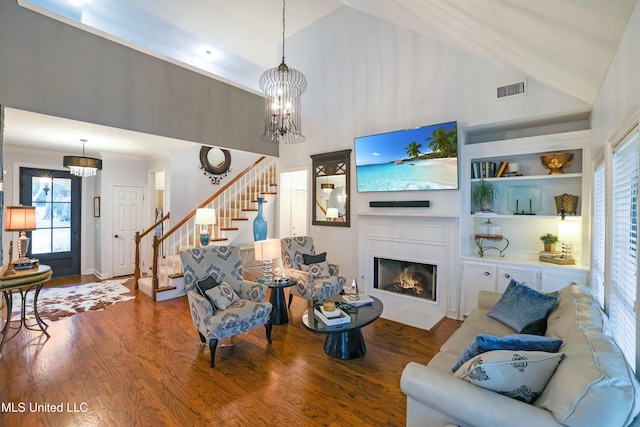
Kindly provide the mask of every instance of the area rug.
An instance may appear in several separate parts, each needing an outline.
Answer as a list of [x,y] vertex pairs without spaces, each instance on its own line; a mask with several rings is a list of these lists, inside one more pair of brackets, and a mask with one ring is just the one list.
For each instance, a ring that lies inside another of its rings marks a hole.
[[[51,321],[56,321],[82,312],[103,310],[110,305],[136,298],[131,295],[122,295],[131,291],[124,284],[128,279],[97,282],[74,286],[62,287],[43,288],[38,298],[38,310],[41,318],[45,318]],[[21,306],[21,297],[18,292],[14,292],[13,299],[12,319],[19,319]],[[33,318],[33,291],[29,291],[27,298],[27,318]]]

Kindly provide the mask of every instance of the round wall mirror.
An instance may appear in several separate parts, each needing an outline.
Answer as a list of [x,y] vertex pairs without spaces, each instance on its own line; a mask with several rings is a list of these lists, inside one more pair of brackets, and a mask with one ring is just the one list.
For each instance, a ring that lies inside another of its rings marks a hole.
[[220,175],[225,173],[229,170],[231,163],[231,156],[229,151],[220,148],[214,147],[202,146],[200,152],[200,163],[205,171],[213,175]]

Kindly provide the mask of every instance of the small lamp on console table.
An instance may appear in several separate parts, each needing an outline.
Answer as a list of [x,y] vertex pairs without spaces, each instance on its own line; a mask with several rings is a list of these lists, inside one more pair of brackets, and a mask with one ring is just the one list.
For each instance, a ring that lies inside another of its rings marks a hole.
[[5,214],[5,231],[20,232],[20,236],[16,242],[18,253],[18,259],[14,262],[12,261],[13,253],[13,241],[10,242],[9,257],[9,264],[5,275],[15,274],[14,265],[28,261],[26,257],[28,252],[30,240],[26,235],[26,231],[31,231],[36,230],[36,208],[31,206],[7,206]]
[[268,239],[266,240],[255,241],[254,245],[255,251],[255,259],[263,262],[263,283],[270,286],[273,282],[273,259],[280,258],[281,244],[280,239]]

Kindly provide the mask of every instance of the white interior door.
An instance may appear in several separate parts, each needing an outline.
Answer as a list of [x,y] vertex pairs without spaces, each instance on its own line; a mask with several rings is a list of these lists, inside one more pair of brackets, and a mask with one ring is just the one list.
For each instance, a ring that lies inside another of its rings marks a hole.
[[279,201],[280,205],[279,214],[279,237],[302,236],[307,235],[308,212],[308,169],[289,171],[280,174],[279,190]]
[[308,193],[306,188],[293,188],[291,195],[291,223],[290,236],[307,236],[307,207],[308,203],[307,194]]
[[112,243],[112,271],[114,277],[119,276],[130,275],[134,273],[135,261],[135,235],[136,231],[143,231],[142,221],[144,204],[143,193],[143,187],[133,186],[113,186],[112,193]]

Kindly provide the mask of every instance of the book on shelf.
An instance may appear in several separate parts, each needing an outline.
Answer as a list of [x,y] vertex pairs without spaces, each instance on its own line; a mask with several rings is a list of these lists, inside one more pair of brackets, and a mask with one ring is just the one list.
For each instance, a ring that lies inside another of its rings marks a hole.
[[342,301],[356,307],[373,304],[373,299],[369,296],[363,293],[359,293],[356,299],[351,299],[352,295],[342,295]]
[[557,257],[562,255],[562,252],[560,251],[540,251],[539,254],[540,257]]
[[551,257],[539,256],[539,260],[543,262],[547,262],[560,265],[574,265],[576,264],[575,259],[567,259],[560,257]]
[[487,161],[485,162],[477,161],[471,163],[471,177],[476,179],[491,178],[496,177],[498,172],[498,165],[494,162]]
[[500,164],[498,168],[498,173],[497,171],[496,177],[502,177],[504,173],[505,173],[508,166],[508,162],[504,161],[502,162],[500,162]]
[[495,177],[497,172],[496,169],[497,168],[495,162],[488,162],[488,177]]
[[328,326],[332,326],[349,323],[351,322],[351,316],[338,308],[334,310],[338,312],[338,316],[327,318],[323,313],[320,306],[315,306],[313,312],[315,317],[323,323]]

